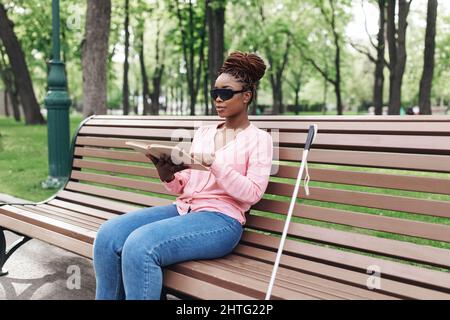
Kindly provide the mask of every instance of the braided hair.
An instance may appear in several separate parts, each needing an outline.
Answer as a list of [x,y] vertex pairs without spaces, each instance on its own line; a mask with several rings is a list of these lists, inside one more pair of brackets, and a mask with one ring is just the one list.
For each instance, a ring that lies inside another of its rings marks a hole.
[[249,106],[252,101],[254,96],[256,95],[256,91],[260,80],[265,74],[266,66],[264,62],[258,55],[251,53],[247,53],[236,51],[230,54],[225,61],[219,71],[218,74],[226,73],[231,75],[237,79],[237,81],[244,84],[243,90],[248,90],[252,92],[252,96],[249,102]]

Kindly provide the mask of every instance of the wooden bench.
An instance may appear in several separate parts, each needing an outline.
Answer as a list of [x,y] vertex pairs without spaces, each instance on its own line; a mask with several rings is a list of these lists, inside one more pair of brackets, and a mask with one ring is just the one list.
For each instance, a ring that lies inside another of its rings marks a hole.
[[[450,116],[403,117],[398,116],[350,117],[250,116],[250,120],[260,128],[271,132],[276,143],[274,151],[274,167],[278,169],[272,176],[264,197],[247,212],[247,225],[241,241],[232,254],[216,260],[184,262],[164,269],[164,285],[167,291],[181,297],[203,299],[263,299],[265,294],[298,169],[309,123],[318,123],[319,133],[310,154],[310,195],[307,199],[304,190],[300,192],[273,292],[272,299],[450,299]],[[81,124],[74,139],[72,171],[68,183],[50,199],[31,205],[4,205],[0,207],[0,226],[31,238],[35,238],[90,258],[97,229],[106,219],[147,206],[167,205],[174,201],[175,195],[169,193],[159,180],[156,170],[143,155],[126,148],[124,142],[129,139],[174,143],[170,139],[173,129],[184,128],[192,135],[198,125],[215,124],[222,120],[215,116],[181,117],[159,116],[93,116]]]

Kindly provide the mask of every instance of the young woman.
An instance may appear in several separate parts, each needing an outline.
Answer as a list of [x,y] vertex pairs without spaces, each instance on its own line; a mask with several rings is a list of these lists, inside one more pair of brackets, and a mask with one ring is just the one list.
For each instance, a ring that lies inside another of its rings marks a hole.
[[166,189],[179,195],[174,203],[170,205],[145,208],[119,216],[104,223],[99,230],[94,243],[94,267],[96,275],[96,299],[160,299],[163,280],[162,268],[181,261],[219,258],[231,252],[240,240],[245,222],[245,212],[261,199],[267,187],[271,169],[273,147],[271,135],[249,122],[247,110],[256,92],[258,81],[263,77],[266,67],[263,60],[255,54],[238,52],[230,53],[220,70],[211,94],[219,116],[226,119],[217,125],[202,126],[195,132],[190,151],[209,167],[209,171],[188,169],[184,164],[175,165],[168,159],[151,158]]

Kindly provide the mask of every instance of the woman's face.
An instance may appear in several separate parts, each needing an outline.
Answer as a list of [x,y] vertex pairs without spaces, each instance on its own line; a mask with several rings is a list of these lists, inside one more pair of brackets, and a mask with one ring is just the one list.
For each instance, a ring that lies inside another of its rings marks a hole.
[[[231,117],[235,115],[239,114],[243,112],[247,112],[247,107],[251,97],[251,91],[245,91],[247,92],[238,93],[234,94],[229,100],[223,100],[219,95],[214,101],[217,112],[220,117]],[[231,75],[226,73],[222,73],[216,80],[214,89],[230,89],[234,91],[239,91],[243,89],[244,85],[242,82],[238,82],[236,78]]]

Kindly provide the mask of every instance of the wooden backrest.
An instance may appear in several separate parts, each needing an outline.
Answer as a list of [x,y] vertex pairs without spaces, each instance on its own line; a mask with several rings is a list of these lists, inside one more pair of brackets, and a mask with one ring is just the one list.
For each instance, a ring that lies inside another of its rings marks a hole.
[[[241,254],[245,255],[246,245],[275,250],[278,244],[277,236],[281,233],[298,172],[303,146],[309,125],[317,122],[319,133],[309,156],[310,194],[307,198],[303,189],[299,193],[286,247],[287,254],[301,258],[304,246],[312,245],[338,249],[450,271],[450,117],[427,116],[423,117],[336,117],[250,116],[251,123],[271,133],[275,143],[273,173],[263,199],[253,206],[247,218],[246,231],[242,239]],[[164,205],[172,203],[176,196],[169,193],[160,182],[156,170],[145,156],[128,148],[123,142],[131,139],[150,142],[179,143],[171,140],[173,130],[183,128],[191,138],[197,126],[218,123],[221,119],[214,116],[189,117],[151,116],[131,116],[127,117],[95,116],[87,121],[79,131],[76,140],[72,174],[66,188],[58,196],[66,200],[111,212],[111,216],[133,210],[143,206]]]

